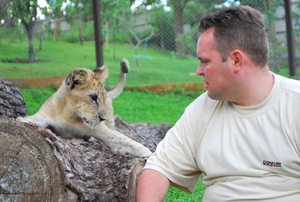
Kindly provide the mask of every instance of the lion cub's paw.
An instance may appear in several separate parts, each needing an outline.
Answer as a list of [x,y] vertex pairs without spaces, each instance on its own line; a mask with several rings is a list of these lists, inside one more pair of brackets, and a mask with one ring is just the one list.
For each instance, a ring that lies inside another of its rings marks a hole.
[[17,117],[16,120],[17,121],[29,124],[30,125],[37,126],[37,125],[33,123],[22,117]]
[[142,149],[139,156],[143,158],[147,158],[151,156],[152,154],[152,153],[149,149],[145,147],[145,148]]
[[95,139],[97,138],[91,137],[87,140],[92,143],[94,142],[97,142],[99,140]]
[[28,125],[38,128],[40,127],[38,125],[34,123],[29,121],[26,119],[22,117],[18,117],[17,116],[16,121],[28,124]]

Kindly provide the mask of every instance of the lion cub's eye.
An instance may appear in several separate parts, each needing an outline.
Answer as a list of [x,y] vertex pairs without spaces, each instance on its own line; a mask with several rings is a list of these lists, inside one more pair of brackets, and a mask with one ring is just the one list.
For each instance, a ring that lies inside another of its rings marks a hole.
[[90,97],[91,101],[97,103],[98,97],[98,95],[97,94],[94,94],[90,95]]

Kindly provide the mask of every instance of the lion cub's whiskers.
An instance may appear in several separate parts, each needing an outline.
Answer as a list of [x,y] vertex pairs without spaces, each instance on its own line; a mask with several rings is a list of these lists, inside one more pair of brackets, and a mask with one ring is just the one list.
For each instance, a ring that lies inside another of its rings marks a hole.
[[98,118],[94,117],[93,117],[89,119],[84,118],[83,120],[83,124],[88,127],[88,128],[93,129],[99,124],[100,124],[100,120]]

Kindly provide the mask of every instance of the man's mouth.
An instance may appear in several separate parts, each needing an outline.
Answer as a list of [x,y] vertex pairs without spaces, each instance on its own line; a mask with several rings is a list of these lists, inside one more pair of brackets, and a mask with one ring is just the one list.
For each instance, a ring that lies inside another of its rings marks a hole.
[[204,88],[207,88],[209,84],[208,82],[204,80]]

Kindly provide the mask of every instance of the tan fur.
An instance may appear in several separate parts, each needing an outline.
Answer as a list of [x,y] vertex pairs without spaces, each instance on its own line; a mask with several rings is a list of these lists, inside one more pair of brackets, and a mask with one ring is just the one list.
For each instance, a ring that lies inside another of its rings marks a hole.
[[32,116],[22,117],[17,118],[18,121],[32,123],[42,128],[48,128],[58,135],[67,138],[88,138],[93,137],[102,142],[114,153],[123,155],[128,154],[140,157],[147,157],[151,155],[151,151],[139,143],[119,132],[114,130],[114,124],[112,100],[122,92],[125,82],[125,75],[128,71],[129,65],[127,60],[123,59],[121,62],[121,77],[119,83],[116,88],[111,91],[107,92],[104,87],[105,80],[108,76],[108,70],[106,66],[103,66],[92,71],[84,68],[78,68],[71,72],[68,77],[64,80],[59,88],[41,107],[37,113]]

